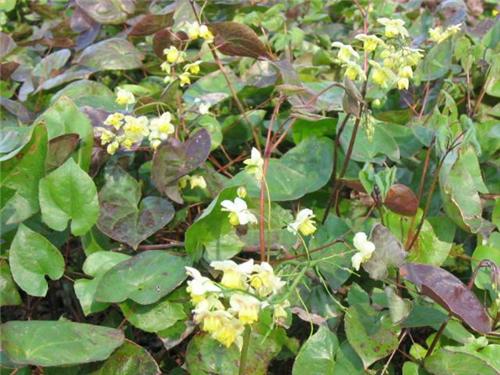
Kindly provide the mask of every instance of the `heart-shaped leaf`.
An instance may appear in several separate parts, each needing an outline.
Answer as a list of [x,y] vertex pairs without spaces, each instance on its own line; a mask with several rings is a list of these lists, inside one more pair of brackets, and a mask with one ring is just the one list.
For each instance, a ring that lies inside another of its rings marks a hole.
[[1,325],[2,336],[1,340],[3,356],[11,363],[15,365],[56,366],[61,366],[101,361],[107,359],[115,349],[122,345],[124,338],[123,333],[119,330],[106,327],[67,321],[11,321]]
[[119,38],[109,38],[86,48],[82,53],[77,61],[80,65],[95,69],[96,71],[111,70],[122,70],[135,69],[142,66],[142,60],[144,57],[140,51],[136,49],[134,45],[125,39]]
[[90,176],[79,167],[71,157],[64,164],[39,181],[39,197],[43,221],[51,228],[58,231],[63,231],[67,226],[69,220],[71,219],[71,232],[75,235],[83,235],[96,223],[99,213],[99,207],[96,188],[94,183]]
[[135,9],[134,2],[123,0],[76,0],[76,2],[85,12],[89,16],[96,21],[103,24],[118,24],[122,23],[127,19],[128,15],[134,13]]
[[380,280],[387,277],[389,267],[392,266],[398,267],[402,265],[406,255],[406,253],[401,243],[387,228],[380,224],[376,224],[373,229],[371,235],[371,240],[375,245],[376,249],[369,261],[364,264],[363,268],[369,273],[370,277],[376,280]]
[[175,200],[179,199],[176,195],[171,192],[172,187],[176,188],[176,184],[179,178],[189,173],[202,165],[209,155],[211,147],[211,141],[209,132],[205,129],[200,129],[187,140],[186,142],[182,143],[172,138],[158,148],[153,158],[152,175],[152,179],[155,186],[161,193],[166,195]]
[[171,292],[187,278],[185,267],[191,264],[189,258],[172,255],[167,252],[157,250],[155,251],[146,251],[139,254],[114,266],[104,274],[97,287],[96,294],[96,300],[101,302],[118,303],[122,302],[129,298],[137,303],[145,305],[154,303]]
[[351,306],[346,313],[345,318],[345,328],[348,341],[356,352],[361,358],[366,369],[376,361],[390,354],[399,344],[398,336],[399,328],[392,323],[389,314],[375,311],[370,305],[362,303]]
[[136,249],[140,243],[162,228],[171,221],[175,213],[174,209],[171,203],[163,198],[150,196],[145,198],[141,201],[141,186],[136,180],[119,168],[115,168],[107,177],[106,183],[99,193],[99,199],[101,211],[97,225],[102,232],[119,242],[123,242]]
[[58,167],[64,163],[71,154],[77,147],[80,139],[78,134],[70,133],[72,134],[65,134],[54,138],[49,141],[49,148],[46,160],[46,168],[50,171]]
[[256,59],[261,58],[271,58],[264,44],[260,40],[255,32],[251,28],[246,25],[235,22],[222,22],[211,24],[209,27],[212,32],[215,36],[215,45],[219,51],[226,55],[233,56],[251,57]]
[[58,249],[40,234],[21,224],[12,243],[9,253],[9,261],[13,277],[17,284],[27,293],[34,296],[45,296],[48,289],[48,285],[44,275],[48,275],[53,280],[59,279],[64,274],[64,259]]
[[292,374],[297,375],[317,374],[332,375],[335,373],[335,354],[339,347],[339,343],[335,334],[331,332],[329,328],[321,326],[316,333],[309,338],[302,346],[294,362]]
[[0,260],[0,306],[18,305],[22,303],[22,301],[13,279],[11,273],[9,265],[5,260]]
[[477,332],[485,334],[491,332],[491,321],[485,309],[473,292],[469,289],[454,275],[441,268],[423,264],[408,263],[400,267],[400,272],[401,276],[417,285],[423,294],[431,298],[437,303],[462,320]]
[[418,199],[410,188],[402,184],[393,184],[390,188],[385,198],[384,205],[392,211],[401,215],[408,216],[413,216],[416,214],[418,207]]

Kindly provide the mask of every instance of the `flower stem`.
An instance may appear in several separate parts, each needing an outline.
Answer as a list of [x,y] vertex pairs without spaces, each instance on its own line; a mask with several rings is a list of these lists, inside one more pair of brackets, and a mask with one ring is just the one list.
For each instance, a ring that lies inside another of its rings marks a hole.
[[251,335],[251,326],[247,325],[244,332],[243,337],[243,344],[241,352],[239,368],[239,375],[241,375],[245,374],[246,363],[247,359],[248,352],[250,339]]

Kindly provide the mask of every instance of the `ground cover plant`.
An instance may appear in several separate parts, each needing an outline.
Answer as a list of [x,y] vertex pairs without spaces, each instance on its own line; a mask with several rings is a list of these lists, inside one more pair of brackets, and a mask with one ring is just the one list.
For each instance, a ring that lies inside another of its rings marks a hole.
[[494,0],[396,1],[368,0],[212,1],[72,0],[38,1],[0,0],[1,170],[0,241],[1,374],[309,374],[495,375],[499,373],[500,194],[500,60],[498,6]]

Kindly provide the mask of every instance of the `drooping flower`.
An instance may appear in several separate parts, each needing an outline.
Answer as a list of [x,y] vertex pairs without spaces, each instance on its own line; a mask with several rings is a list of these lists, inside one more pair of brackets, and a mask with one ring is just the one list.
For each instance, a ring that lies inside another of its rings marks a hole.
[[359,64],[358,64],[354,62],[348,61],[346,62],[345,63],[346,69],[344,75],[352,81],[358,80],[358,76],[361,81],[362,81],[366,80],[366,76],[364,71]]
[[122,113],[118,112],[115,112],[115,113],[108,115],[104,122],[105,125],[111,126],[118,130],[120,129],[123,124],[124,117],[125,117]]
[[400,77],[397,82],[397,86],[399,90],[408,90],[409,86],[409,82],[408,78]]
[[222,314],[221,325],[218,329],[212,332],[211,336],[216,340],[223,344],[224,346],[229,347],[234,343],[239,347],[241,347],[242,341],[242,334],[244,330],[244,326],[239,320],[235,318],[229,313],[225,314]]
[[270,264],[266,262],[262,262],[253,266],[253,272],[250,278],[250,285],[256,292],[260,297],[266,297],[272,294],[278,293],[285,284],[280,277],[276,276],[273,269]]
[[394,75],[389,69],[381,65],[374,61],[370,60],[369,62],[372,67],[373,67],[372,76],[371,76],[374,83],[384,88],[388,87],[390,85]]
[[354,38],[360,40],[363,42],[363,47],[366,52],[371,52],[375,50],[379,45],[383,45],[384,44],[383,40],[374,35],[360,34],[359,34]]
[[337,41],[332,43],[332,47],[340,48],[337,56],[339,60],[343,62],[355,60],[359,59],[359,55],[350,45],[346,45],[340,42]]
[[135,98],[132,92],[129,91],[121,88],[117,88],[116,94],[116,98],[115,102],[119,105],[126,106],[133,104],[136,102]]
[[171,121],[172,121],[172,114],[169,112],[165,112],[159,117],[155,118],[150,121],[149,128],[150,132],[149,135],[149,139],[152,147],[155,149],[172,134],[175,132],[175,128]]
[[123,126],[124,138],[122,142],[122,146],[129,149],[135,143],[140,143],[143,139],[143,138],[148,136],[150,132],[148,125],[149,125],[149,120],[144,116],[136,117],[127,115],[124,119],[125,122]]
[[201,60],[198,60],[198,61],[188,64],[187,63],[184,67],[184,71],[188,72],[192,74],[197,74],[200,72],[200,68]]
[[386,27],[384,33],[386,37],[391,38],[396,37],[400,35],[403,37],[409,37],[409,34],[407,30],[404,26],[404,21],[399,19],[380,18],[376,21]]
[[287,310],[286,309],[290,306],[290,302],[288,300],[284,300],[284,301],[275,305],[274,306],[273,315],[273,319],[275,323],[279,325],[283,325],[285,321],[288,316]]
[[170,46],[170,47],[166,49],[165,48],[163,52],[166,57],[167,64],[168,63],[173,64],[178,63],[182,63],[184,60],[184,52],[180,51],[174,46]]
[[179,75],[180,86],[183,87],[186,85],[188,85],[191,83],[190,76],[188,72],[184,72]]
[[298,234],[299,231],[302,235],[307,236],[314,233],[316,230],[315,222],[313,219],[315,216],[312,210],[308,209],[303,209],[299,211],[294,222],[289,224],[287,228],[291,233]]
[[200,37],[210,43],[213,42],[214,38],[214,36],[210,30],[209,29],[207,25],[200,25],[199,32]]
[[254,224],[258,222],[256,216],[250,212],[246,203],[243,199],[238,197],[233,201],[228,200],[221,201],[222,211],[230,212],[228,216],[230,223],[234,226],[241,225]]
[[194,188],[198,187],[202,189],[206,189],[207,185],[206,181],[203,176],[197,175],[192,175],[194,176],[190,176],[190,181],[189,179],[191,189],[196,189]]
[[242,324],[252,324],[258,320],[261,303],[258,299],[250,295],[238,293],[233,293],[230,298],[230,311],[235,313]]
[[374,243],[368,240],[365,232],[359,232],[355,234],[353,240],[353,244],[357,251],[351,258],[352,265],[355,270],[359,270],[361,264],[367,261],[371,258],[374,251],[375,251],[375,247]]
[[185,267],[187,273],[192,279],[187,282],[187,292],[190,293],[191,299],[194,304],[197,304],[206,299],[208,293],[218,293],[222,290],[211,280],[206,277],[202,276],[200,272],[196,269],[191,267]]
[[238,186],[237,192],[237,196],[240,198],[244,199],[247,195],[247,191],[245,187],[244,186],[240,186],[239,188]]
[[244,160],[244,164],[246,165],[245,170],[248,173],[254,175],[257,180],[259,181],[262,179],[263,175],[263,169],[264,161],[259,150],[254,147],[253,147],[251,151],[251,158],[249,159]]
[[453,25],[444,30],[439,25],[438,27],[429,29],[430,40],[437,43],[438,44],[449,38],[451,36],[459,32],[461,28],[460,24],[456,25]]
[[246,288],[246,281],[248,277],[252,271],[253,267],[253,259],[250,260],[241,264],[238,264],[233,261],[229,260],[221,261],[211,261],[210,266],[216,270],[223,271],[223,276],[221,280],[220,284],[228,288],[234,289],[245,290]]

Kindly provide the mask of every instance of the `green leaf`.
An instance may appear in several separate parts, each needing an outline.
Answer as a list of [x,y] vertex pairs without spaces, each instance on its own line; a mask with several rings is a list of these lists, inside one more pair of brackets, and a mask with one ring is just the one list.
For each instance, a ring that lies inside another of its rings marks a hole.
[[131,301],[126,301],[119,306],[128,321],[136,327],[147,332],[158,332],[169,328],[179,321],[186,319],[187,315],[184,311],[184,307],[182,303],[173,302],[167,298],[164,298],[156,303],[149,305],[141,305]]
[[310,337],[303,345],[298,353],[293,366],[292,374],[295,375],[317,374],[332,375],[335,373],[335,354],[339,347],[338,339],[335,334],[330,331],[327,327],[321,326],[315,334]]
[[[385,159],[385,156],[394,161],[398,161],[400,158],[400,151],[398,145],[392,136],[384,128],[384,123],[378,122],[373,123],[373,133],[372,137],[368,137],[367,133],[364,127],[360,126],[357,133],[351,157],[353,161],[368,162],[375,162],[379,163]],[[354,119],[351,117],[347,122],[344,130],[340,136],[340,143],[344,152],[347,152],[354,128]],[[342,122],[342,115],[338,120]]]
[[[269,166],[266,177],[267,183],[272,201],[288,201],[297,199],[311,192],[317,191],[328,183],[333,169],[333,144],[331,140],[327,138],[315,138],[311,137],[306,139],[279,159],[270,159]],[[253,176],[243,171],[238,174],[229,182],[229,186],[246,186],[249,195],[253,197],[258,197],[260,193],[260,185]]]
[[[317,269],[326,280],[329,286],[333,289],[337,289],[341,287],[351,274],[349,270],[351,266],[351,259],[352,253],[346,245],[342,242],[330,244],[340,238],[348,232],[349,228],[344,221],[334,216],[330,216],[327,220],[324,225],[320,227],[311,240],[309,246],[310,250],[326,246],[325,248],[310,254],[313,260],[325,259],[317,263]],[[332,244],[329,246],[325,245]]]
[[227,212],[221,211],[221,202],[227,199],[232,200],[236,197],[236,188],[229,188],[222,191],[210,204],[197,219],[187,230],[185,234],[185,245],[187,253],[196,261],[201,258],[204,246],[213,241],[219,240],[224,235],[230,233],[233,229],[227,217]]
[[56,247],[51,244],[45,237],[38,233],[21,224],[12,243],[9,253],[9,261],[13,277],[16,282],[22,290],[31,295],[40,297],[45,296],[48,289],[48,285],[44,275],[48,275],[52,280],[56,280],[62,277],[65,268],[64,259]]
[[77,107],[89,106],[96,109],[104,109],[111,112],[123,109],[115,103],[115,95],[108,87],[99,82],[86,80],[79,80],[69,84],[55,94],[51,99],[51,104],[55,103],[64,96],[70,98]]
[[98,285],[96,293],[96,300],[102,302],[117,303],[122,302],[129,298],[137,303],[145,305],[155,303],[163,297],[171,292],[184,281],[187,277],[184,267],[190,265],[189,259],[169,254],[168,252],[156,250],[157,251],[146,251],[116,265],[106,272],[103,276]]
[[75,162],[71,157],[60,167],[45,177],[40,182],[40,187],[39,196],[42,213],[42,220],[51,228],[58,231],[64,230],[67,226],[69,220],[71,219],[71,232],[75,235],[82,235],[89,231],[96,222],[99,214],[99,208],[96,188],[91,177],[84,172]]
[[7,360],[17,365],[52,366],[61,366],[92,362],[105,360],[117,348],[124,342],[123,332],[115,329],[93,325],[66,321],[34,321],[10,321],[1,326],[2,336],[1,340],[3,353]]
[[472,233],[476,233],[480,230],[484,223],[482,216],[482,207],[479,193],[487,193],[488,191],[482,179],[479,164],[475,150],[471,147],[467,147],[459,152],[452,152],[446,158],[441,169],[439,177],[442,197],[445,211],[454,222],[463,229]]
[[110,38],[91,45],[83,50],[80,56],[77,60],[78,64],[91,68],[97,71],[114,70],[124,70],[140,68],[144,57],[142,53],[134,47],[134,45],[125,39],[119,38]]
[[104,310],[110,305],[107,303],[102,303],[95,300],[96,289],[102,277],[106,272],[119,263],[130,258],[128,255],[116,252],[106,251],[97,251],[87,257],[83,265],[83,271],[88,275],[93,277],[93,279],[79,279],[75,281],[74,286],[75,293],[79,301],[85,315],[86,315]]
[[[39,125],[34,127],[31,140],[16,157],[1,163],[1,168],[2,172],[0,177],[2,192],[2,231],[7,231],[8,226],[21,222],[28,218],[39,210],[38,194],[39,186],[39,180],[44,176],[45,170],[45,160],[47,152],[47,131],[45,126]],[[12,190],[12,196],[8,197],[5,193],[6,188]]]
[[475,352],[464,348],[447,346],[436,351],[429,357],[425,361],[425,367],[431,374],[442,375],[446,374],[461,375],[479,374],[484,375],[496,375],[500,372],[500,368],[496,368],[489,358],[480,354],[480,352]]
[[345,318],[345,327],[347,338],[350,344],[356,352],[361,358],[366,369],[376,361],[388,355],[397,348],[399,342],[398,338],[399,328],[393,324],[388,314],[375,311],[369,304],[359,304],[350,307],[346,313]]
[[162,228],[171,221],[175,213],[172,204],[167,200],[163,198],[150,196],[141,200],[141,185],[132,177],[119,168],[115,168],[111,173],[106,176],[106,183],[99,193],[100,210],[100,214],[97,225],[99,229],[108,236],[119,242],[124,242],[136,250],[140,243]]
[[292,132],[293,139],[296,144],[298,144],[303,140],[307,138],[312,137],[334,136],[336,131],[336,126],[339,119],[331,118],[327,118],[319,120],[313,121],[299,118],[293,125]]
[[423,81],[429,81],[438,79],[444,77],[449,71],[451,67],[453,54],[452,51],[452,38],[448,38],[447,40],[434,46],[430,50],[425,56],[416,70],[415,75],[417,78]]
[[0,260],[0,306],[18,305],[22,303],[22,301],[11,274],[10,268],[8,263],[4,260]]
[[31,139],[35,126],[26,127],[20,126],[4,126],[0,131],[0,162],[10,159],[19,153],[24,147]]
[[[193,105],[196,98],[212,105],[216,104],[226,99],[232,95],[231,91],[228,87],[226,79],[223,73],[219,70],[215,71],[215,72],[205,75],[194,83],[184,92],[183,99],[187,105]],[[233,71],[226,68],[224,73],[225,73],[232,85],[237,94],[243,87],[243,84]]]
[[354,375],[362,375],[366,374],[364,369],[362,360],[357,354],[346,339],[340,346],[336,354],[336,374],[341,375],[345,374]]
[[[497,266],[500,265],[500,232],[492,232],[486,244],[478,244],[472,255],[472,258],[470,266],[472,271],[476,268],[481,260],[487,259],[494,262]],[[482,268],[478,272],[477,276],[475,280],[475,285],[482,289],[494,289],[495,287],[492,279],[491,270]]]
[[113,374],[126,375],[157,375],[161,373],[160,368],[150,353],[146,349],[131,341],[125,339],[125,343],[121,346],[103,363],[89,365],[89,372],[85,372],[80,375],[109,375]]
[[49,139],[51,140],[57,137],[68,134],[78,134],[80,141],[79,149],[74,158],[75,160],[83,170],[88,171],[90,164],[92,153],[94,135],[92,126],[89,118],[78,110],[78,108],[72,100],[65,96],[62,96],[37,119],[37,122],[43,122],[47,125]]

